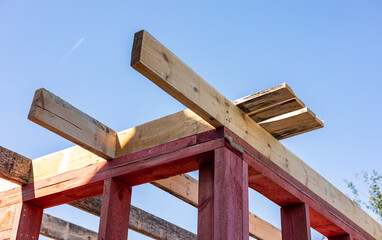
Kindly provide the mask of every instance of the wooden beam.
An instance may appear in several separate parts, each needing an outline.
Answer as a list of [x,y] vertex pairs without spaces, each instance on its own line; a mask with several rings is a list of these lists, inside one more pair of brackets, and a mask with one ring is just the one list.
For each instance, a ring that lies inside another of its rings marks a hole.
[[34,98],[32,104],[28,117],[32,121],[44,127],[94,153],[106,159],[111,159],[115,157],[117,139],[117,135],[115,131],[71,105],[65,101],[45,89],[41,88],[35,92]]
[[363,229],[369,234],[377,239],[382,239],[382,230],[380,225],[325,179],[295,155],[231,102],[209,84],[165,47],[144,30],[136,33],[133,46],[131,63],[132,67],[141,73],[152,81],[165,91],[182,103],[215,127],[225,126],[235,134],[272,161],[292,176],[301,183],[308,187],[316,194]]
[[72,223],[66,221],[48,214],[43,214],[42,222],[40,232],[41,235],[54,239],[61,240],[69,240],[73,239],[80,240],[97,240],[98,233],[93,231]]
[[305,203],[294,205],[281,208],[281,220],[282,240],[311,240],[310,222],[309,215],[309,208]]
[[128,185],[113,178],[109,178],[104,181],[104,188],[102,200],[102,204],[101,211],[99,232],[98,237],[99,240],[127,240],[129,221],[131,195],[132,187]]
[[198,226],[198,239],[214,239],[218,240],[222,239],[249,239],[248,206],[248,165],[238,156],[227,148],[221,148],[215,150],[214,160],[200,163],[199,174],[199,187]]
[[[289,85],[285,83],[270,88],[233,101],[234,104],[238,106],[241,110],[250,115],[260,112],[271,107],[276,106],[280,104],[289,100],[297,98],[295,94]],[[279,115],[281,114],[276,114]]]
[[23,156],[5,148],[0,145],[0,177],[7,180],[20,185],[26,184],[28,183],[32,162],[30,159]]
[[41,208],[25,202],[20,202],[22,203],[17,204],[14,219],[10,240],[23,240],[38,239],[42,220],[43,213],[43,209]]
[[[162,219],[143,210],[131,205],[130,212],[129,228],[137,232],[145,235],[154,239],[164,240],[177,239],[183,239],[187,240],[196,239],[196,235],[195,234],[173,224]],[[97,196],[87,199],[85,199],[71,203],[69,204],[97,216],[100,216],[101,210],[101,196]]]
[[[180,175],[157,181],[150,183],[156,186],[178,198],[192,205],[193,206],[198,207],[198,181],[191,176],[187,174]],[[254,238],[258,239],[267,240],[281,240],[281,231],[277,228],[249,211],[249,235]]]
[[297,110],[274,117],[259,123],[260,126],[262,127],[277,139],[281,140],[287,138],[317,129],[321,128],[324,126],[322,121],[316,117],[312,111],[307,108],[304,108]]

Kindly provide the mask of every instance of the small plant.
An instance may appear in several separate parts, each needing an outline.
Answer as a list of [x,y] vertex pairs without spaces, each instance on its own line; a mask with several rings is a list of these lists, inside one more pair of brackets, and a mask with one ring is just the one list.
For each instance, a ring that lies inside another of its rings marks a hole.
[[367,201],[363,201],[360,199],[359,192],[353,182],[346,181],[348,185],[348,188],[352,190],[353,197],[353,201],[360,206],[363,205],[368,209],[372,210],[379,218],[382,223],[382,176],[375,170],[371,173],[369,173],[364,171],[360,174],[356,174],[356,178],[357,177],[361,176],[368,188],[368,192]]

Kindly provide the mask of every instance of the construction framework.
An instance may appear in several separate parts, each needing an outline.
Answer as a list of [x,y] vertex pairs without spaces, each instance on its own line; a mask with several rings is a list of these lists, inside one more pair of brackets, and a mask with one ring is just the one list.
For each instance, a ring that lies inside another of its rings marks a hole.
[[[322,123],[294,94],[288,85],[284,84],[232,102],[216,90],[146,31],[135,33],[131,62],[131,66],[190,109],[188,109],[118,133],[46,90],[40,89],[36,91],[28,118],[38,124],[79,145],[65,150],[32,160],[4,148],[0,148],[0,176],[5,179],[1,181],[0,204],[0,239],[38,239],[40,233],[55,239],[126,239],[128,227],[156,239],[247,239],[251,236],[259,239],[310,240],[310,226],[331,240],[382,240],[382,227],[342,193],[280,143],[281,139],[323,127]],[[132,187],[146,183],[151,183],[198,208],[198,231],[196,235],[130,205]],[[43,213],[43,209],[67,203],[101,217],[98,233],[79,227]],[[248,205],[248,187],[255,190],[281,207],[281,231],[249,212]],[[199,182],[185,174],[199,169]],[[66,232],[56,230],[64,227]]]

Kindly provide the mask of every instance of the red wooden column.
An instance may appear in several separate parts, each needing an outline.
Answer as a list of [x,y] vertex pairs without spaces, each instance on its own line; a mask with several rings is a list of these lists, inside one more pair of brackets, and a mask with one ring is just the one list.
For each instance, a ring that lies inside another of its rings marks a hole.
[[304,203],[300,204],[289,206],[281,208],[281,220],[282,240],[311,240],[310,222],[309,215],[309,207]]
[[328,240],[351,240],[353,239],[349,236],[351,235],[345,235],[341,236],[329,237]]
[[42,219],[43,213],[43,208],[41,208],[25,202],[21,202],[16,208],[14,219],[14,223],[10,240],[33,240],[33,239],[37,240],[39,237]]
[[104,180],[104,188],[102,200],[102,204],[100,222],[98,237],[99,240],[126,240],[128,234],[129,216],[130,210],[131,194],[132,188],[128,185],[117,180],[113,178]]
[[215,149],[215,154],[214,161],[205,162],[200,164],[199,169],[198,228],[198,239],[203,240],[245,239],[249,240],[248,191],[248,165],[236,154],[226,148]]

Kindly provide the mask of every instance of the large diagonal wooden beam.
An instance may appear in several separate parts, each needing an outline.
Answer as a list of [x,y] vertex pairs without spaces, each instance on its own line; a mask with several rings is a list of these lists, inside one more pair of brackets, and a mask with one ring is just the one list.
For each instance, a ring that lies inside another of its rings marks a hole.
[[148,78],[161,88],[200,116],[214,127],[226,127],[258,151],[276,164],[281,168],[310,189],[316,194],[363,229],[369,234],[377,239],[382,239],[382,228],[378,223],[357,206],[347,197],[320,175],[306,164],[255,122],[178,58],[170,51],[145,31],[139,31],[135,36],[132,53],[132,59],[131,63],[132,67]]

